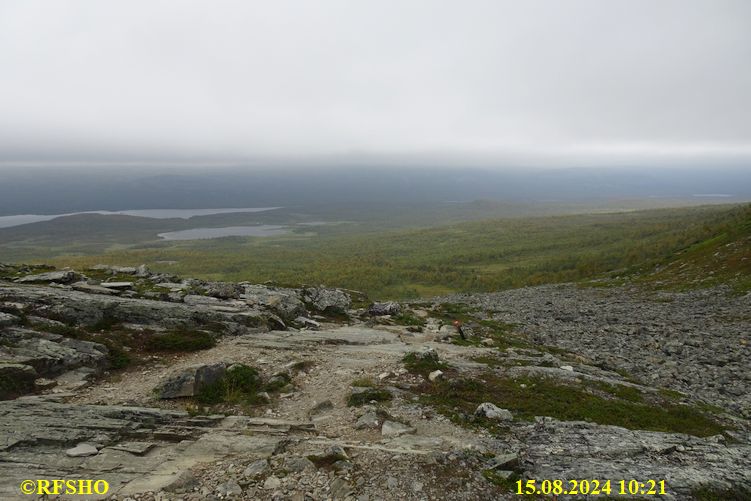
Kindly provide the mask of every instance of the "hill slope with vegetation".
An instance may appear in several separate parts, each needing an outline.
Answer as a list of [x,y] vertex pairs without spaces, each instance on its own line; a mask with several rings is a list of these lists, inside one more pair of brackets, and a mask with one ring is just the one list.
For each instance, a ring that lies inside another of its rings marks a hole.
[[750,207],[735,205],[546,217],[495,219],[428,228],[353,234],[292,235],[266,238],[227,238],[178,242],[161,242],[95,255],[58,257],[50,260],[54,265],[80,268],[99,263],[146,265],[157,270],[208,279],[259,282],[272,281],[282,284],[323,284],[362,290],[374,298],[412,298],[454,292],[490,291],[536,284],[589,280],[605,276],[618,280],[630,277],[663,285],[682,283],[698,286],[732,280],[740,290],[748,289],[749,266],[748,261]]

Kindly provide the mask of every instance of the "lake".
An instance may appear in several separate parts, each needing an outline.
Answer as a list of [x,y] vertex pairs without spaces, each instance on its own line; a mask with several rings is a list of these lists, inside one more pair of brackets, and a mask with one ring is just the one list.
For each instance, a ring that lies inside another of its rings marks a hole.
[[22,215],[0,216],[0,228],[4,228],[33,223],[52,220],[61,217],[82,214],[125,215],[150,218],[161,219],[177,218],[186,219],[196,216],[230,213],[238,213],[259,212],[273,210],[281,207],[263,207],[261,208],[228,208],[206,209],[149,209],[114,211],[88,211],[49,215]]
[[209,228],[198,228],[162,233],[158,234],[159,237],[166,240],[183,240],[210,239],[231,236],[246,236],[265,237],[281,235],[289,233],[288,228],[284,226],[264,225],[258,225],[254,226],[240,226]]

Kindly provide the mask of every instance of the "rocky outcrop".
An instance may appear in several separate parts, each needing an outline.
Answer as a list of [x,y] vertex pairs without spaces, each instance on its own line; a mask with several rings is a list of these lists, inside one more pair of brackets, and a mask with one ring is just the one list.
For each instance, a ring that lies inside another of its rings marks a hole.
[[296,289],[275,288],[257,285],[250,285],[246,284],[242,295],[240,296],[249,306],[273,311],[277,315],[285,322],[289,323],[300,317],[305,317],[307,313],[305,305],[299,297],[299,293]]
[[26,313],[63,321],[75,325],[93,325],[103,321],[162,326],[166,328],[182,327],[187,328],[195,328],[215,323],[220,324],[234,324],[239,327],[264,327],[271,316],[242,302],[236,302],[228,305],[220,302],[206,302],[199,304],[187,304],[145,299],[124,297],[107,297],[73,290],[36,286],[28,286],[0,284],[0,302],[22,303]]
[[0,330],[0,361],[27,365],[33,367],[39,376],[48,378],[57,376],[66,371],[80,367],[88,367],[99,371],[105,367],[108,350],[104,345],[98,343],[70,338],[57,334],[17,327]]

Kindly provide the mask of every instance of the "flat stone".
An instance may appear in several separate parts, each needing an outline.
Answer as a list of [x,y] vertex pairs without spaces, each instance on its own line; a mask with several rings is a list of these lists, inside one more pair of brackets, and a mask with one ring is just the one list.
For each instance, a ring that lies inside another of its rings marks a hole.
[[269,466],[268,460],[262,459],[254,462],[249,465],[243,472],[243,476],[249,478],[254,478],[260,476],[268,470]]
[[15,282],[20,283],[51,282],[65,284],[73,282],[80,276],[71,270],[62,270],[60,271],[56,271],[38,274],[29,275],[15,280]]
[[86,282],[76,282],[71,285],[71,289],[78,291],[94,294],[111,295],[116,294],[116,291],[109,288],[98,285],[93,285]]
[[94,446],[90,444],[86,443],[81,443],[76,446],[65,451],[66,455],[70,457],[81,457],[92,456],[98,454],[98,449]]
[[125,451],[137,455],[143,455],[156,445],[152,442],[124,442],[110,447],[111,449]]
[[109,289],[124,290],[133,288],[133,282],[102,282],[99,286]]

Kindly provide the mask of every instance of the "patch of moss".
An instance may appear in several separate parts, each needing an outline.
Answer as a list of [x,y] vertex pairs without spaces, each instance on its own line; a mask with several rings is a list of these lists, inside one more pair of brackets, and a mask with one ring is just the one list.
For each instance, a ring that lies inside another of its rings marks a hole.
[[351,394],[348,399],[347,404],[349,406],[361,406],[369,403],[373,401],[380,402],[390,401],[393,398],[390,392],[382,389],[370,388],[361,392]]
[[405,355],[402,360],[407,370],[411,373],[426,376],[431,372],[438,370],[444,370],[449,366],[445,363],[431,358],[422,357],[417,353],[412,352]]
[[691,494],[694,499],[698,501],[746,501],[751,499],[751,489],[740,486],[727,489],[721,489],[705,486],[700,487],[700,488],[693,490]]
[[597,381],[592,383],[596,388],[623,400],[634,402],[643,402],[644,398],[640,390],[634,387],[622,385],[605,383],[606,382]]
[[112,329],[121,322],[108,310],[104,310],[102,313],[102,317],[94,324],[87,328],[92,331],[108,331],[112,330]]
[[113,369],[122,369],[132,364],[133,359],[129,353],[120,345],[108,339],[102,340],[102,343],[108,348],[108,353],[107,358],[109,362],[109,366]]
[[649,405],[620,398],[604,398],[594,394],[583,384],[567,384],[548,378],[511,378],[499,376],[491,372],[485,372],[472,379],[461,378],[458,374],[452,374],[447,380],[434,383],[424,383],[420,388],[423,402],[433,406],[440,412],[460,424],[477,424],[492,428],[497,424],[480,422],[472,417],[477,405],[483,402],[491,402],[512,412],[517,419],[531,420],[536,416],[547,416],[566,421],[587,421],[600,424],[621,426],[630,429],[685,433],[697,436],[709,436],[721,433],[724,429],[708,415],[693,407],[671,404]]
[[484,478],[491,483],[501,488],[502,490],[510,492],[516,492],[516,483],[521,477],[515,472],[508,477],[506,477],[500,474],[495,470],[491,469],[487,469],[482,472]]
[[255,368],[240,364],[238,364],[229,368],[223,377],[213,384],[205,385],[201,388],[196,396],[196,400],[201,403],[211,405],[222,403],[241,403],[252,404],[258,402],[258,393],[262,387],[262,379],[259,373]]
[[356,379],[352,381],[351,386],[356,387],[375,387],[376,385],[373,379],[369,377],[362,377]]
[[174,330],[164,333],[154,334],[148,338],[145,344],[145,349],[149,351],[178,352],[189,352],[202,350],[211,348],[217,345],[215,339],[208,333],[202,331],[188,330]]
[[7,400],[16,398],[22,395],[30,393],[34,390],[34,383],[33,379],[23,378],[25,377],[4,377],[0,379],[0,400]]
[[410,313],[404,313],[404,312],[391,318],[395,323],[399,325],[421,327],[425,326],[426,321]]

